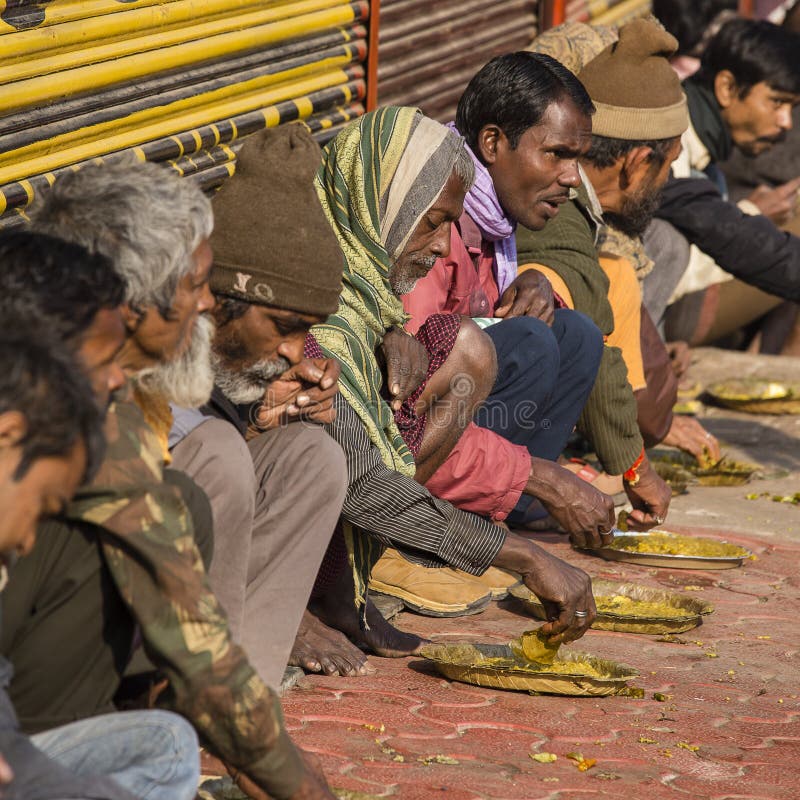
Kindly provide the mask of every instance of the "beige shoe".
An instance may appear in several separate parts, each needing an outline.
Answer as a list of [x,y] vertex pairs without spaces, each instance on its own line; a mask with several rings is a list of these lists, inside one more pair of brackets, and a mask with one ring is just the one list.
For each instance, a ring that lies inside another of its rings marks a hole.
[[395,549],[387,549],[373,569],[370,581],[370,590],[402,599],[406,606],[420,614],[439,617],[454,617],[479,613],[487,607],[492,598],[491,589],[475,577],[461,571],[450,568],[428,568],[409,562]]
[[482,576],[473,576],[459,570],[455,570],[459,575],[463,575],[481,583],[490,591],[493,600],[499,600],[504,598],[508,595],[511,588],[520,585],[521,581],[521,577],[519,574],[499,568],[490,566]]

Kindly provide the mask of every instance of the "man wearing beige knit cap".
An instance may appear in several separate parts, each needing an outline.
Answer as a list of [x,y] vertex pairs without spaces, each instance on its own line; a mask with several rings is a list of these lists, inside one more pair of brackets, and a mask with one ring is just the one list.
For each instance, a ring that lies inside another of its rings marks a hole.
[[[569,31],[554,30],[534,41],[532,48],[549,54],[575,56],[570,64],[595,103],[591,148],[581,160],[583,183],[576,197],[562,208],[562,213],[541,232],[517,229],[520,269],[536,269],[544,273],[567,303],[590,316],[606,336],[606,346],[595,387],[584,411],[585,426],[603,468],[609,476],[624,475],[622,486],[633,506],[628,522],[635,525],[663,521],[669,502],[669,490],[650,466],[643,447],[673,434],[670,395],[674,388],[666,355],[659,362],[662,368],[656,378],[642,356],[641,325],[649,333],[648,318],[642,324],[641,295],[637,278],[651,268],[639,239],[658,205],[659,190],[667,178],[670,165],[680,152],[680,137],[688,124],[687,106],[680,84],[667,59],[677,46],[676,40],[653,21],[637,20],[620,29],[618,40],[609,44],[609,30],[581,26],[581,51],[575,51]],[[673,444],[686,444],[686,437],[674,437]],[[663,353],[663,346],[656,335],[654,345]],[[693,436],[690,446],[702,449]]]

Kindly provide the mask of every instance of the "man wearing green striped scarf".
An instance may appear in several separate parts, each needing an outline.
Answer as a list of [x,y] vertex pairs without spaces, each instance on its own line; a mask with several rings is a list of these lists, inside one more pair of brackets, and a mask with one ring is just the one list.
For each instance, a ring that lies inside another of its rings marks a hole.
[[[420,639],[392,630],[370,603],[366,590],[367,573],[383,544],[399,548],[408,561],[428,567],[456,567],[471,576],[483,576],[493,567],[517,572],[549,609],[546,629],[557,642],[577,639],[587,630],[595,613],[588,576],[528,541],[476,514],[468,513],[432,496],[422,484],[444,461],[471,421],[472,413],[490,391],[496,374],[493,345],[471,320],[448,314],[433,315],[414,338],[401,331],[406,319],[400,297],[449,250],[450,226],[461,214],[464,196],[474,178],[471,160],[460,137],[410,108],[383,108],[366,115],[340,133],[328,146],[316,181],[319,198],[346,258],[339,310],[311,331],[325,356],[338,358],[342,366],[336,419],[325,429],[343,448],[348,461],[349,487],[342,513],[342,526],[352,569],[341,573],[338,584],[310,605],[320,625],[336,628],[381,655],[407,655],[419,649]],[[360,627],[348,590],[355,584],[356,605],[362,610]],[[450,570],[429,570],[433,576]]]

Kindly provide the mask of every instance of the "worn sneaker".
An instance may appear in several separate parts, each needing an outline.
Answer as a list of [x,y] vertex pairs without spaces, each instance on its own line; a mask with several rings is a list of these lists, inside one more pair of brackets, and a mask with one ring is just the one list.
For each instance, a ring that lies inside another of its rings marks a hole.
[[492,598],[491,588],[467,573],[450,568],[427,568],[408,561],[396,550],[388,548],[373,569],[370,581],[370,590],[395,597],[400,598],[409,609],[424,615],[439,617],[455,617],[480,613],[488,606]]

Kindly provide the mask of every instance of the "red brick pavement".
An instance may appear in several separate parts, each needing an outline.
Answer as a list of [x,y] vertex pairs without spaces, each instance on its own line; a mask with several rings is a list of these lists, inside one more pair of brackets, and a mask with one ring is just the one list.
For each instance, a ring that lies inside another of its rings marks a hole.
[[[680,635],[680,643],[660,641],[654,636],[592,631],[572,647],[637,667],[642,675],[634,682],[645,690],[645,699],[536,696],[480,688],[443,680],[418,658],[399,660],[371,658],[379,673],[368,678],[331,678],[310,675],[283,700],[287,723],[297,743],[320,756],[332,786],[352,793],[347,797],[447,798],[451,800],[577,800],[581,798],[683,798],[718,800],[797,800],[800,796],[800,682],[798,653],[800,600],[800,545],[769,543],[754,536],[729,535],[727,539],[746,546],[758,556],[740,569],[724,571],[659,570],[608,562],[570,550],[561,538],[550,537],[554,551],[586,569],[590,574],[683,591],[712,602],[717,609],[701,627]],[[508,600],[471,619],[439,620],[403,613],[396,623],[437,640],[508,641],[530,625],[523,612]],[[577,751],[598,763],[584,773],[566,755]],[[555,763],[537,764],[529,755],[540,751],[557,754]],[[655,691],[669,696],[665,703],[652,699]],[[694,531],[723,536],[719,531]]]

